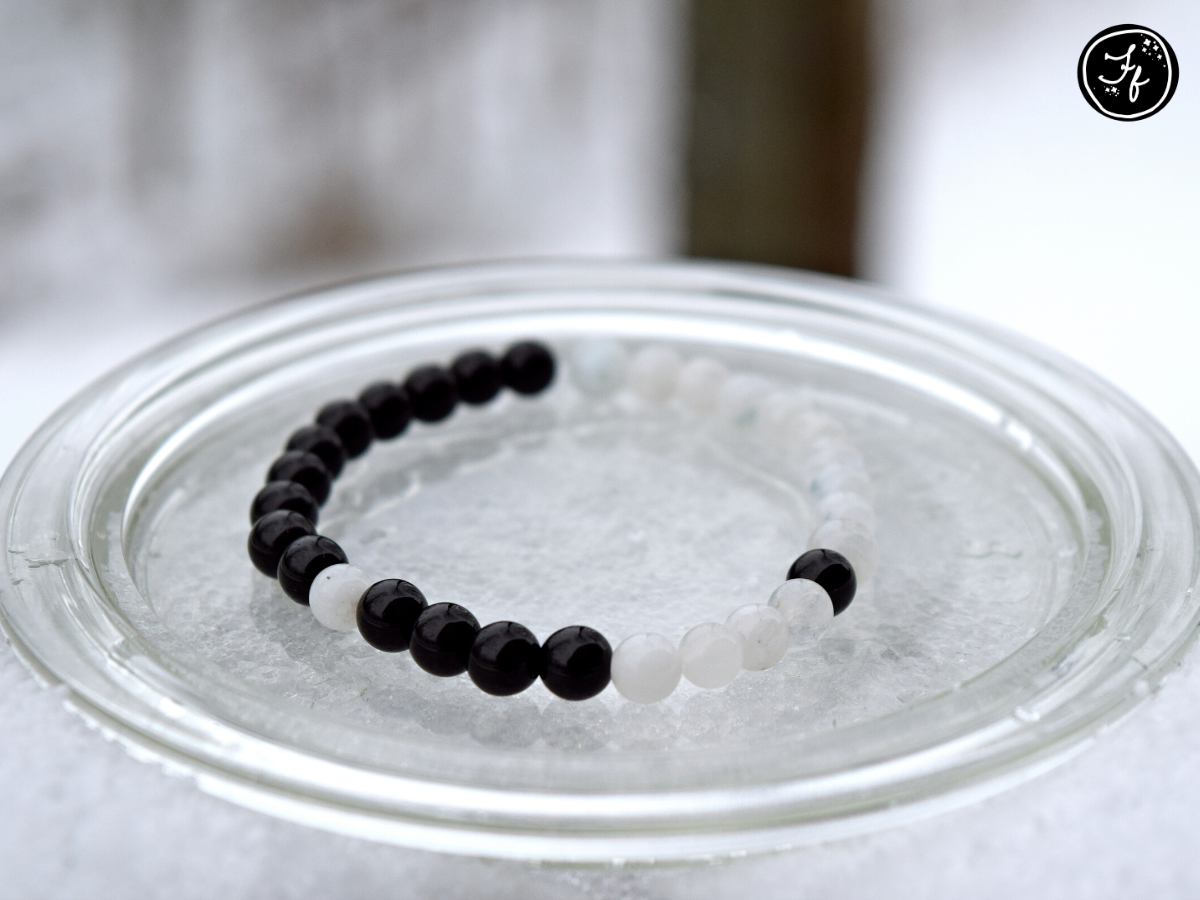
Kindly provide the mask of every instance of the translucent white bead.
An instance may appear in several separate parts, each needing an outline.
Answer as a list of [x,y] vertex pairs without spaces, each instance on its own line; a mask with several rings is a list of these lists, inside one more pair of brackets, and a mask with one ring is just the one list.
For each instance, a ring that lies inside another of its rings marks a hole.
[[773,592],[769,600],[769,605],[778,609],[791,629],[793,637],[802,642],[815,640],[822,635],[834,618],[832,602],[827,592],[817,583],[808,579],[797,578],[786,581]]
[[792,418],[810,410],[807,399],[797,391],[791,390],[776,389],[769,392],[764,399],[760,408],[757,426],[762,437],[769,445],[781,448],[785,446],[786,432]]
[[686,633],[680,643],[679,653],[682,658],[682,669],[684,677],[699,687],[713,689],[725,686],[734,679],[742,667],[743,652],[740,636],[725,625],[710,622],[695,626]]
[[604,397],[617,391],[625,381],[627,366],[627,354],[619,342],[609,339],[591,339],[578,342],[572,346],[570,354],[570,372],[573,383],[584,393],[594,397]]
[[859,522],[873,531],[877,523],[874,507],[863,497],[855,493],[844,491],[838,491],[824,497],[817,506],[825,519],[847,519]]
[[828,465],[837,464],[849,469],[865,470],[864,460],[853,445],[844,437],[821,436],[815,439],[805,454],[805,465],[808,471],[815,474]]
[[681,369],[676,390],[680,402],[689,410],[700,415],[708,414],[714,410],[718,393],[729,375],[728,369],[718,361],[705,357],[698,357],[687,362]]
[[857,580],[861,584],[866,582],[873,576],[877,562],[877,550],[873,532],[862,523],[846,519],[833,519],[825,522],[814,531],[809,541],[809,549],[820,548],[833,550],[845,556],[854,569]]
[[769,382],[760,376],[749,373],[735,373],[725,380],[717,392],[715,408],[717,418],[724,426],[745,428],[755,424],[762,404],[770,388]]
[[743,654],[742,665],[744,669],[755,671],[767,669],[780,661],[787,650],[789,636],[787,623],[782,613],[775,607],[758,604],[742,606],[729,615],[725,625],[741,637]]
[[865,470],[854,464],[831,463],[825,466],[812,477],[809,488],[820,500],[832,494],[841,492],[854,493],[869,499],[873,496],[873,486]]
[[844,427],[835,419],[819,411],[807,410],[792,416],[787,426],[784,438],[786,448],[790,453],[803,457],[817,438],[824,437],[845,438],[846,434]]
[[637,634],[624,639],[613,652],[610,670],[612,683],[618,692],[628,700],[638,703],[653,703],[668,697],[678,684],[682,673],[682,660],[679,651],[667,638],[656,634]]
[[309,592],[309,605],[314,616],[322,625],[336,631],[348,632],[357,629],[356,612],[359,600],[373,583],[366,573],[354,566],[346,564],[337,564],[323,569],[313,582]]
[[679,354],[671,348],[659,345],[652,345],[643,348],[633,355],[628,368],[628,379],[631,389],[641,398],[652,403],[661,403],[667,400],[675,390],[682,364]]

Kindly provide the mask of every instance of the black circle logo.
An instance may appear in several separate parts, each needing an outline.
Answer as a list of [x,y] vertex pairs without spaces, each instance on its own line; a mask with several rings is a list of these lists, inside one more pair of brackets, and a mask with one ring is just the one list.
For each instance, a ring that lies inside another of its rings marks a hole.
[[1179,70],[1177,58],[1169,43],[1159,34],[1142,26],[1128,24],[1108,28],[1091,39],[1081,54],[1078,65],[1078,80],[1080,89],[1088,103],[1101,114],[1113,119],[1135,121],[1152,116],[1166,106],[1176,90]]

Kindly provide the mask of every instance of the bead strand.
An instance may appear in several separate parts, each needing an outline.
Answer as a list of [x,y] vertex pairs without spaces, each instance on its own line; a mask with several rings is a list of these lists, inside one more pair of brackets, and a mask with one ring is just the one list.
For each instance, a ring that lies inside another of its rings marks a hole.
[[251,560],[262,573],[277,578],[283,591],[296,602],[308,605],[319,624],[338,632],[358,631],[371,646],[386,652],[408,651],[418,666],[434,675],[449,677],[465,672],[485,692],[502,696],[522,691],[540,677],[553,693],[570,700],[584,700],[604,690],[610,679],[612,649],[601,633],[585,626],[571,626],[555,632],[541,645],[526,627],[514,622],[496,622],[483,627],[467,609],[451,602],[429,605],[419,589],[404,579],[374,581],[350,563],[337,543],[315,532],[319,511],[347,460],[363,455],[375,439],[392,439],[404,433],[413,419],[433,424],[447,418],[460,402],[479,406],[493,400],[504,386],[522,395],[536,395],[550,385],[556,372],[553,357],[543,345],[524,341],[512,346],[499,361],[481,349],[463,353],[447,368],[426,364],[410,372],[401,385],[381,381],[368,386],[356,400],[338,400],[320,409],[314,424],[303,426],[289,437],[283,454],[270,466],[267,483],[251,503],[252,530],[247,544]]
[[571,374],[579,389],[599,399],[627,384],[633,394],[650,404],[664,404],[673,399],[695,416],[714,416],[728,427],[747,430],[788,455],[801,457],[799,469],[824,518],[809,538],[808,549],[834,549],[849,560],[860,582],[870,581],[876,567],[877,551],[874,534],[876,518],[870,498],[874,494],[863,459],[837,420],[816,410],[798,393],[775,388],[767,378],[750,373],[731,373],[721,362],[702,356],[685,361],[670,347],[650,344],[629,356],[615,341],[601,340],[578,344],[573,352],[577,364]]
[[594,696],[611,682],[630,701],[648,703],[666,698],[684,677],[702,689],[727,686],[741,670],[764,670],[781,660],[791,639],[812,642],[849,604],[857,588],[856,569],[869,579],[875,557],[870,483],[863,462],[838,422],[816,411],[798,394],[774,389],[765,377],[731,372],[718,361],[701,356],[684,362],[672,348],[650,345],[630,356],[616,341],[588,341],[575,346],[570,376],[582,393],[600,400],[627,385],[644,402],[660,405],[673,399],[696,416],[714,416],[729,428],[750,428],[788,454],[804,453],[803,468],[824,519],[767,604],[750,604],[734,610],[723,624],[706,622],[687,630],[678,646],[659,634],[628,636],[614,651],[601,633],[582,625],[559,629],[542,643],[522,624],[504,621],[482,626],[466,608],[452,602],[429,605],[420,590],[401,578],[374,582],[330,539],[316,534],[317,513],[346,462],[363,454],[374,440],[399,437],[414,418],[430,424],[447,418],[458,404],[489,403],[505,385],[523,396],[540,393],[553,381],[556,366],[548,349],[532,341],[515,344],[499,361],[480,349],[459,355],[448,368],[427,364],[411,371],[402,384],[374,382],[355,400],[334,401],[321,409],[314,422],[293,432],[251,506],[250,558],[260,571],[276,578],[289,598],[309,606],[320,624],[338,632],[358,631],[370,645],[387,652],[408,651],[419,667],[444,678],[465,673],[484,691],[498,696],[521,692],[539,678],[554,694],[572,701]]
[[808,550],[791,565],[785,582],[772,593],[767,604],[750,604],[733,611],[724,624],[705,622],[688,630],[677,647],[661,634],[635,634],[620,642],[614,652],[613,684],[624,698],[647,704],[669,697],[683,677],[701,688],[715,689],[730,683],[740,670],[764,670],[781,660],[787,649],[790,635],[798,643],[813,643],[853,599],[859,577],[869,580],[875,565],[874,512],[870,502],[871,488],[863,461],[838,421],[816,411],[800,395],[774,388],[766,378],[749,373],[732,373],[719,361],[701,356],[685,361],[672,348],[647,344],[630,356],[615,340],[585,341],[573,348],[571,378],[583,393],[598,400],[611,396],[625,386],[644,403],[659,405],[675,400],[693,416],[712,416],[727,427],[751,430],[784,452],[805,454],[801,466],[824,519],[809,538]]

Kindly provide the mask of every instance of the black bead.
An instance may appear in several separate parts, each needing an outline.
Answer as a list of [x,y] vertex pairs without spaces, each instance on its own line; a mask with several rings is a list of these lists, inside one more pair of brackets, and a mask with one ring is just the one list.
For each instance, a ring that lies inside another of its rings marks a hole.
[[450,371],[455,381],[460,398],[465,402],[471,404],[483,404],[494,398],[503,385],[499,363],[489,354],[481,350],[464,352],[452,362]]
[[367,411],[370,417],[375,436],[382,439],[390,439],[398,436],[404,432],[412,418],[412,407],[408,396],[404,389],[389,382],[378,382],[369,386],[360,394],[359,402]]
[[289,451],[297,450],[310,452],[319,457],[327,470],[331,479],[335,479],[341,473],[346,457],[346,451],[337,433],[327,426],[321,425],[307,425],[294,432],[289,438],[285,449]]
[[489,624],[478,631],[470,650],[468,668],[469,677],[484,692],[499,696],[513,695],[527,689],[542,672],[542,649],[533,633],[524,626],[514,622],[502,621]]
[[503,381],[508,386],[519,393],[527,395],[535,394],[543,390],[552,382],[555,372],[555,363],[551,352],[542,344],[530,341],[516,343],[504,354],[501,363]]
[[319,507],[314,497],[303,485],[293,481],[270,481],[254,497],[250,511],[250,520],[252,524],[258,521],[262,516],[280,509],[295,510],[315,525],[319,514]]
[[458,392],[453,378],[444,368],[434,365],[428,365],[417,368],[408,375],[404,387],[409,397],[415,417],[425,422],[435,422],[445,419],[453,410],[459,399]]
[[326,405],[319,412],[316,418],[317,423],[329,427],[337,433],[345,449],[347,458],[353,459],[365,452],[374,437],[374,433],[370,415],[360,402],[349,400],[339,400]]
[[332,478],[320,458],[315,454],[307,451],[289,450],[275,460],[268,473],[267,481],[293,481],[305,486],[318,505],[323,504],[328,497]]
[[542,680],[551,692],[566,700],[584,700],[599,694],[609,684],[612,655],[612,649],[608,641],[597,630],[584,626],[569,626],[553,633],[543,644],[544,664]]
[[802,578],[814,581],[828,593],[832,601],[834,615],[838,615],[849,606],[855,594],[857,585],[856,576],[850,562],[838,552],[827,549],[812,549],[799,556],[789,569],[787,576],[788,580]]
[[439,603],[428,607],[419,615],[413,628],[409,648],[412,658],[422,669],[435,675],[446,677],[460,674],[466,670],[472,644],[479,629],[478,621],[465,607],[451,603]]
[[330,538],[314,534],[296,539],[287,546],[280,559],[277,574],[281,587],[287,595],[297,602],[305,605],[309,603],[309,590],[317,575],[329,566],[347,563],[347,557],[338,544]]
[[387,579],[374,584],[361,596],[356,613],[357,624],[360,633],[369,645],[383,651],[396,652],[408,649],[415,622],[427,605],[426,599],[417,587],[406,581],[398,579]]
[[263,516],[256,521],[248,539],[248,549],[251,560],[257,569],[271,578],[276,578],[279,561],[286,547],[298,538],[315,534],[315,528],[310,520],[298,512],[286,509],[280,509]]

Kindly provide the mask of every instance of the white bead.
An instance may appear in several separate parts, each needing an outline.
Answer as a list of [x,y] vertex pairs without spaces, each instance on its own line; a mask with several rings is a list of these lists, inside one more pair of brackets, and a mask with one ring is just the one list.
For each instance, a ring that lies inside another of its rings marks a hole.
[[797,391],[776,389],[768,393],[761,404],[758,425],[759,432],[765,441],[772,446],[783,447],[787,430],[792,418],[810,410],[807,399]]
[[790,453],[803,457],[817,438],[824,437],[844,438],[846,434],[844,427],[835,419],[823,413],[811,409],[794,415],[787,426],[784,438],[786,448]]
[[861,523],[846,519],[833,519],[825,522],[814,531],[809,541],[809,549],[821,548],[833,550],[845,556],[852,566],[859,584],[867,582],[873,575],[877,561],[877,549],[872,531]]
[[572,346],[570,372],[573,383],[584,393],[594,397],[604,397],[617,391],[625,381],[627,364],[626,352],[619,342],[609,339],[590,339],[579,342]]
[[715,407],[717,395],[729,375],[728,369],[718,361],[705,357],[697,357],[686,363],[680,371],[677,388],[677,395],[681,403],[692,412],[701,415],[712,412]]
[[727,626],[711,622],[697,625],[686,633],[680,643],[679,652],[682,659],[684,677],[699,687],[713,689],[725,686],[734,679],[742,667],[742,646],[740,637]]
[[770,389],[769,383],[763,377],[748,373],[735,373],[725,380],[717,392],[715,407],[717,419],[725,426],[744,428],[755,424],[762,403]]
[[873,487],[866,471],[854,464],[831,463],[825,466],[812,477],[810,487],[813,494],[822,499],[834,493],[845,492],[858,494],[868,499],[873,496]]
[[820,502],[818,508],[825,519],[847,519],[859,522],[873,531],[877,523],[876,514],[872,505],[863,497],[855,493],[844,491],[838,491],[824,497]]
[[682,661],[679,651],[667,638],[656,634],[637,634],[624,639],[613,652],[610,669],[612,683],[618,692],[628,700],[644,704],[657,702],[669,696],[678,684],[682,673]]
[[359,600],[373,583],[361,569],[347,564],[337,564],[323,569],[313,582],[309,592],[309,603],[312,613],[322,625],[336,631],[348,632],[357,629],[356,613]]
[[628,370],[628,379],[631,389],[641,398],[652,403],[661,403],[669,399],[675,389],[682,366],[682,362],[678,353],[671,348],[659,345],[652,345],[640,349],[631,359]]
[[786,652],[789,638],[788,625],[782,613],[775,607],[751,603],[736,610],[727,619],[726,626],[741,637],[743,655],[742,668],[754,671],[765,670],[778,662]]
[[850,469],[865,471],[865,462],[855,447],[844,437],[821,436],[814,440],[805,455],[805,468],[814,474],[829,465],[835,464]]
[[783,616],[795,638],[801,641],[810,641],[819,638],[829,626],[834,616],[832,600],[824,589],[813,580],[798,578],[786,581],[773,592],[769,600],[770,606],[777,608]]

